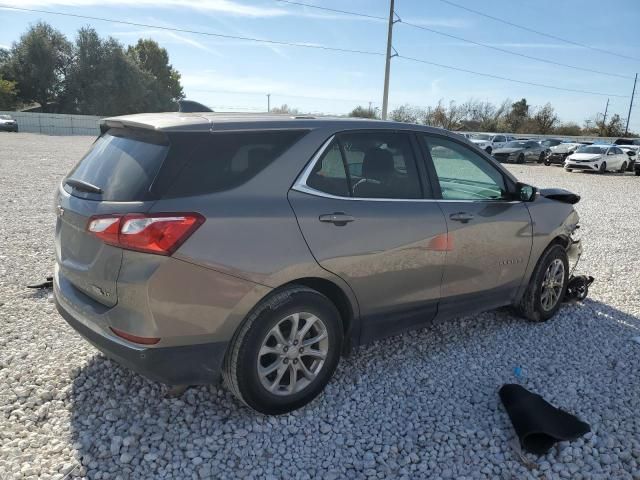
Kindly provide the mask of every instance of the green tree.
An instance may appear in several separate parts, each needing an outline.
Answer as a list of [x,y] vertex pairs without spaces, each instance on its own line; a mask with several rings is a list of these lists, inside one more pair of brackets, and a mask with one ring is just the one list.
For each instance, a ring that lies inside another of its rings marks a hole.
[[348,115],[350,117],[360,118],[377,119],[379,118],[379,113],[377,107],[372,109],[363,107],[359,105],[353,109]]
[[17,82],[18,94],[18,99],[24,102],[37,102],[41,105],[42,111],[50,111],[50,102],[56,102],[64,87],[65,74],[72,60],[72,46],[63,34],[47,24],[40,22],[33,26],[12,46],[9,58],[5,60],[4,72],[6,79]]
[[5,80],[0,75],[0,110],[12,110],[16,107],[17,101],[17,96],[16,83],[11,81]]
[[183,89],[180,82],[180,74],[169,62],[169,57],[166,49],[160,47],[157,42],[150,39],[139,39],[136,45],[128,47],[127,54],[139,67],[142,71],[149,75],[149,80],[147,84],[147,93],[146,98],[148,111],[168,111],[175,110],[177,100],[184,98]]
[[526,125],[529,118],[529,106],[525,98],[523,98],[516,102],[511,105],[511,110],[507,116],[506,121],[507,126],[511,132],[518,132],[522,127]]
[[113,38],[102,40],[93,28],[81,28],[76,39],[74,62],[68,72],[63,102],[64,111],[82,114],[111,116],[152,110],[147,96],[148,86],[153,80],[149,74],[143,71],[125,51],[122,45]]

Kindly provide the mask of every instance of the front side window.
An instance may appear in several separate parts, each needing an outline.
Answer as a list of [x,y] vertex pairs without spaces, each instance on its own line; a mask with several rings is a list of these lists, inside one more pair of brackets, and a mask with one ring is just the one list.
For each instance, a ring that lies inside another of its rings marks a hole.
[[505,179],[502,174],[485,159],[468,148],[450,140],[438,137],[422,136],[433,161],[441,190],[443,200],[499,200],[507,198]]
[[373,133],[368,132],[346,133],[338,135],[316,163],[306,181],[307,186],[319,191],[339,196],[362,198],[399,199],[415,199],[422,198],[422,190],[410,140],[408,134],[382,131]]
[[497,136],[494,138],[494,142],[505,142],[506,140],[504,136]]

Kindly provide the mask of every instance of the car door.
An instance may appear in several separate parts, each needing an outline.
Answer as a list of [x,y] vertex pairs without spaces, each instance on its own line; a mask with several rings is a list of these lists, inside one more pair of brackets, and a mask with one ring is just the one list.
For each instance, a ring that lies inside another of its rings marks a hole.
[[612,171],[619,170],[622,164],[621,157],[616,153],[617,147],[610,147],[607,151],[605,156],[605,160],[607,165],[607,170]]
[[541,152],[543,147],[537,142],[533,141],[527,141],[525,144],[525,161],[538,161]]
[[526,269],[532,244],[532,223],[528,209],[524,203],[509,196],[507,182],[511,182],[496,164],[461,143],[450,138],[433,134],[425,134],[420,136],[425,148],[427,168],[433,181],[432,188],[446,219],[448,231],[448,247],[441,291],[442,296],[438,315],[443,317],[479,311],[510,303],[519,288]]
[[493,139],[493,149],[503,148],[507,141],[505,136],[503,135],[495,135]]
[[304,237],[313,255],[322,267],[344,279],[354,291],[360,307],[362,341],[403,331],[433,319],[436,314],[447,246],[447,225],[439,205],[433,200],[430,184],[425,181],[425,167],[416,161],[416,140],[408,133],[378,130],[339,133],[330,139],[310,163],[290,191],[289,198]]

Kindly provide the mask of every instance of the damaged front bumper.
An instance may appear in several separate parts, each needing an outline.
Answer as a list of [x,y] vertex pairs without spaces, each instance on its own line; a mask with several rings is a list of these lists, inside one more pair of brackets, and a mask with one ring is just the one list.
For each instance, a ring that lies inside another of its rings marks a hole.
[[570,269],[568,270],[572,273],[576,268],[580,258],[582,254],[582,245],[581,240],[571,237],[570,242],[567,248],[567,253],[569,264]]

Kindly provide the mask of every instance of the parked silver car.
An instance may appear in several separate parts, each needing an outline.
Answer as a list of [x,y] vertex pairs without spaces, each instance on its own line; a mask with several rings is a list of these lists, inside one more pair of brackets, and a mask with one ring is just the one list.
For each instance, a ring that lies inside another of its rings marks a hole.
[[204,384],[216,381],[221,372],[229,388],[247,405],[266,414],[278,414],[300,407],[318,395],[330,379],[342,354],[365,342],[417,328],[430,322],[509,305],[531,321],[544,321],[556,313],[564,296],[571,267],[580,251],[580,242],[571,238],[579,219],[572,205],[578,197],[562,190],[541,191],[519,182],[496,161],[462,137],[444,130],[392,122],[279,116],[168,113],[133,115],[103,120],[101,136],[60,185],[56,195],[56,261],[54,292],[59,313],[83,336],[110,357],[155,380],[171,384]]

